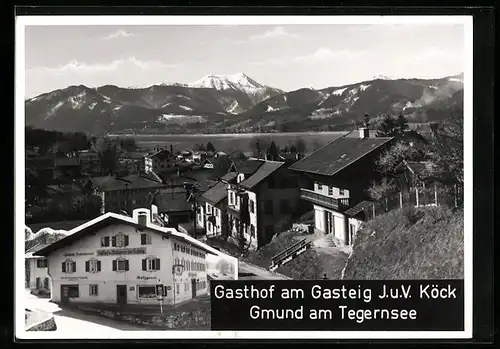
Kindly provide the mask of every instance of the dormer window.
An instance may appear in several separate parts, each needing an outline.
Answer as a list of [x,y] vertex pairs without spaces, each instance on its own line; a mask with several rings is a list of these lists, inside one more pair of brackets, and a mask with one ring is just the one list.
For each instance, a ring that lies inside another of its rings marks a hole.
[[147,215],[143,213],[140,213],[138,216],[138,224],[145,226],[147,223]]
[[115,247],[125,247],[129,245],[129,239],[128,235],[122,234],[124,233],[120,233],[112,237],[112,246]]

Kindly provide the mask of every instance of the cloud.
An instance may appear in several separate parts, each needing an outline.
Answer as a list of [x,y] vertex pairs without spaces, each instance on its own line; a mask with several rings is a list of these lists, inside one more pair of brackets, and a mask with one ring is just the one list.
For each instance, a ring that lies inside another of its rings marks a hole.
[[250,37],[249,39],[250,41],[259,40],[273,39],[282,38],[293,38],[295,39],[300,37],[299,35],[291,33],[289,33],[282,27],[278,26],[271,29],[265,31],[264,33],[255,35]]
[[110,72],[120,70],[126,71],[128,69],[133,68],[140,69],[145,71],[166,68],[173,68],[178,66],[174,64],[168,64],[158,61],[142,61],[134,57],[128,57],[130,58],[116,60],[106,63],[101,63],[89,64],[75,60],[73,60],[65,64],[58,67],[40,67],[29,69],[28,72],[40,72],[56,74],[74,73],[83,74],[90,74]]
[[345,49],[337,50],[333,50],[329,48],[322,47],[311,53],[299,56],[283,58],[273,58],[266,60],[262,61],[252,62],[252,64],[257,65],[281,65],[298,63],[317,64],[322,63],[329,62],[333,60],[341,58],[348,59],[358,58],[364,54],[364,51],[353,51]]
[[110,40],[118,38],[130,37],[134,36],[138,36],[138,34],[128,32],[122,29],[118,29],[118,30],[112,33],[111,33],[103,38],[105,40]]

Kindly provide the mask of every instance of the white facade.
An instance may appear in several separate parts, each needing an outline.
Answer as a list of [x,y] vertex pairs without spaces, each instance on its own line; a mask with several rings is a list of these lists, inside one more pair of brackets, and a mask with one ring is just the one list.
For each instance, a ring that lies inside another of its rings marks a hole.
[[50,277],[48,273],[48,260],[45,258],[31,256],[26,258],[28,278],[28,282],[27,287],[32,290],[39,290],[50,291],[51,288]]
[[[148,209],[139,209],[134,211],[134,224],[116,221],[98,228],[70,244],[54,251],[48,255],[48,271],[52,285],[52,301],[59,302],[128,303],[126,304],[158,303],[156,296],[156,284],[163,284],[165,296],[163,300],[165,304],[178,303],[207,293],[205,251],[196,244],[179,237],[180,233],[166,235],[155,229],[151,229],[151,221]],[[181,274],[174,274],[173,264],[178,264],[184,267]],[[138,225],[140,212],[145,213],[146,222]],[[168,228],[161,228],[167,232]]]
[[[204,207],[207,219],[205,223],[206,233],[208,237],[218,236],[222,234],[222,211],[218,208],[207,202]],[[213,216],[216,220],[212,221],[207,218]]]

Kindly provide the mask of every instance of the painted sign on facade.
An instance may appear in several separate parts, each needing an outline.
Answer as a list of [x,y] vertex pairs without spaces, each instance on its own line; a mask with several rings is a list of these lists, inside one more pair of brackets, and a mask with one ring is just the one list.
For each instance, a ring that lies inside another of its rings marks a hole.
[[97,251],[97,255],[101,256],[116,255],[126,255],[141,254],[145,254],[146,252],[146,248],[144,247],[140,247],[136,248],[130,248],[110,249],[102,249]]
[[61,276],[61,278],[59,279],[72,281],[81,280],[85,280],[89,278],[86,276]]
[[67,252],[69,253],[64,253],[63,256],[89,256],[94,255],[94,252],[70,252],[72,253]]
[[157,278],[156,276],[137,276],[137,279],[140,280],[153,280]]

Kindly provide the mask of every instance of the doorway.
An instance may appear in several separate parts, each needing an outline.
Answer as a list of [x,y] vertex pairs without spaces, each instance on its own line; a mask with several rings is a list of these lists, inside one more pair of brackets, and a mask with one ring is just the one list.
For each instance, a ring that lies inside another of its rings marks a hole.
[[335,225],[334,216],[331,212],[327,211],[325,211],[325,233],[327,234],[331,234],[335,235]]
[[65,304],[69,303],[69,286],[67,285],[61,285],[61,303],[63,304]]
[[127,286],[125,285],[117,285],[117,303],[120,304],[127,304]]
[[197,292],[197,284],[196,279],[191,279],[192,299],[196,298]]

